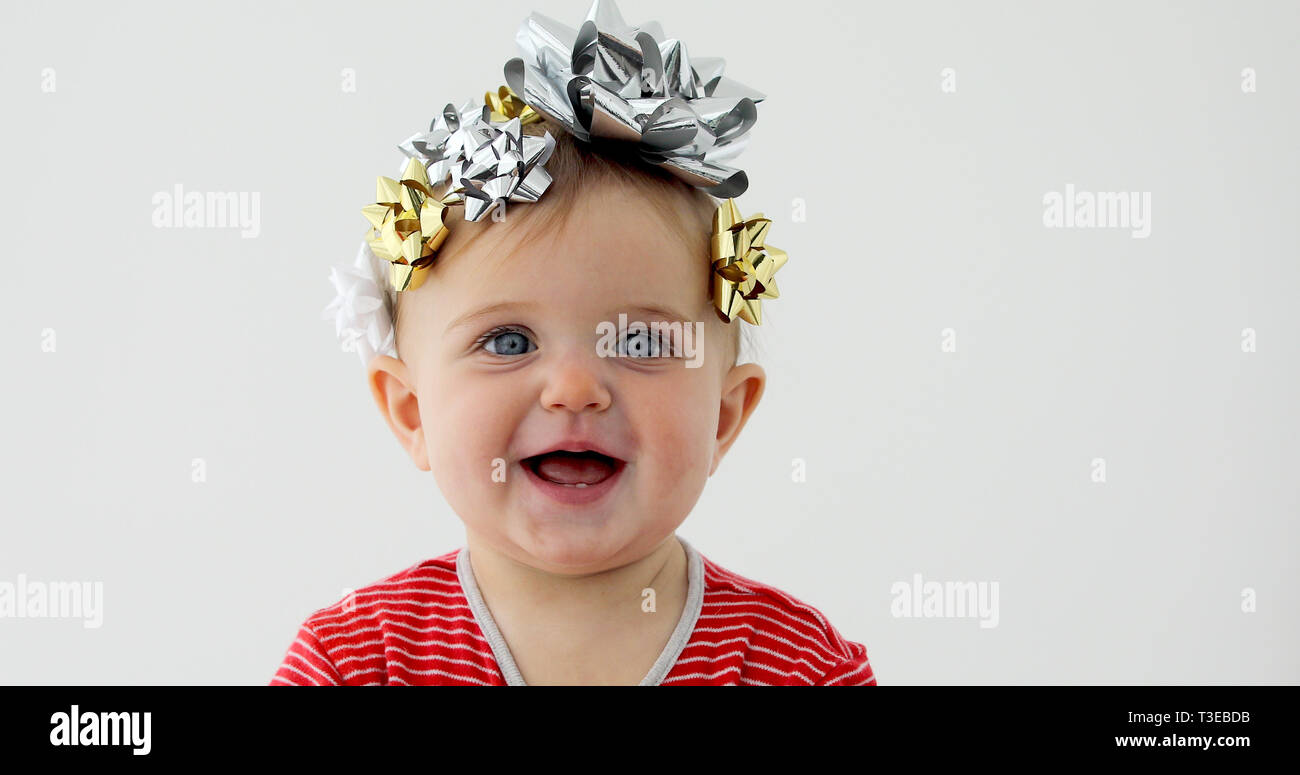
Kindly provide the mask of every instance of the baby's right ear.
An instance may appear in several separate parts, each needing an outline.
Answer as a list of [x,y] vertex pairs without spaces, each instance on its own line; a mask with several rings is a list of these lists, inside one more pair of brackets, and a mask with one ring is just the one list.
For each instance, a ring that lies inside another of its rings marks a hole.
[[422,425],[415,386],[406,364],[402,361],[387,355],[376,355],[367,367],[367,381],[377,406],[392,432],[420,470],[430,471],[428,452]]

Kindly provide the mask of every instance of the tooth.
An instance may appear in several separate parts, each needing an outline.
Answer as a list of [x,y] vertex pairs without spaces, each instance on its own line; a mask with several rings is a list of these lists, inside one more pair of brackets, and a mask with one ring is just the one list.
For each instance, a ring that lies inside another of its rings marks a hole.
[[580,488],[584,488],[587,487],[587,483],[578,483],[577,482],[576,487]]

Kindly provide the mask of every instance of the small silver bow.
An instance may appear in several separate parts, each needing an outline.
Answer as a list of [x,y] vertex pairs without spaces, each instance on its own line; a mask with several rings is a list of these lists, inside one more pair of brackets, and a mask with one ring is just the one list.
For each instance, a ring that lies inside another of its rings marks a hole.
[[493,120],[491,108],[481,103],[469,101],[458,111],[449,103],[431,124],[429,132],[415,134],[397,147],[409,158],[419,158],[425,164],[432,187],[442,185],[450,177],[453,182],[447,196],[464,204],[464,218],[468,221],[479,221],[499,205],[503,208],[506,201],[536,202],[553,180],[544,167],[554,149],[554,139],[548,132],[542,137],[523,134],[520,118],[514,117],[502,122]]

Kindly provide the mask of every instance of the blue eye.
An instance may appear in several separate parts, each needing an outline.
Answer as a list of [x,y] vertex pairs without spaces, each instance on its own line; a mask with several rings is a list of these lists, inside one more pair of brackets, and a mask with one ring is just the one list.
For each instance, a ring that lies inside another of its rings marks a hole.
[[637,330],[629,336],[619,341],[619,354],[626,357],[639,358],[650,358],[667,357],[671,355],[671,343],[663,341],[662,331],[654,333],[647,329],[642,328]]
[[514,329],[495,329],[486,334],[480,339],[480,343],[488,352],[498,355],[515,355],[524,354],[537,348],[524,333]]

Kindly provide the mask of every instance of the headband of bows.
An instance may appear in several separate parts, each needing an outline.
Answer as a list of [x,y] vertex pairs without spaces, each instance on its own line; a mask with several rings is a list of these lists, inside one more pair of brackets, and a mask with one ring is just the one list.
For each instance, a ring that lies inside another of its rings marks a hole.
[[448,207],[463,207],[465,220],[478,221],[514,202],[537,202],[552,181],[544,166],[555,148],[554,137],[523,134],[522,126],[548,119],[586,143],[596,138],[636,143],[640,158],[723,200],[713,216],[710,292],[718,317],[728,323],[738,317],[753,325],[761,325],[761,300],[779,297],[773,275],[787,260],[786,252],[765,243],[771,221],[759,213],[743,218],[734,198],[748,188],[746,173],[721,164],[743,150],[762,95],[722,76],[722,59],[689,59],[681,41],[663,38],[658,23],[626,26],[612,0],[596,0],[578,31],[534,12],[522,25],[516,38],[524,57],[510,60],[504,68],[508,85],[458,108],[448,103],[425,131],[411,136],[397,147],[407,159],[397,178],[378,177],[375,202],[361,210],[370,226],[353,265],[331,270],[336,296],[322,316],[334,318],[343,349],[358,352],[364,367],[377,353],[396,357],[393,317],[395,293],[420,288],[448,234]]

